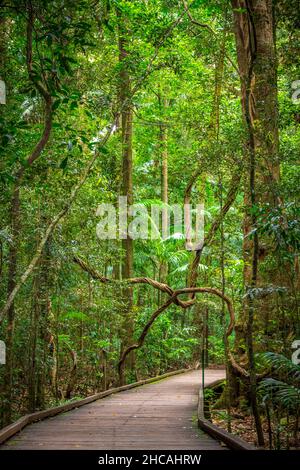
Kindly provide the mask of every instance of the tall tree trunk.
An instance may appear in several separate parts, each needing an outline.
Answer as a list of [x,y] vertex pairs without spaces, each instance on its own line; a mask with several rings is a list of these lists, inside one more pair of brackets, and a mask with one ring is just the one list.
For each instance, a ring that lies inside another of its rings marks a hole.
[[40,315],[40,311],[38,301],[38,293],[39,271],[38,269],[34,276],[33,287],[33,299],[32,312],[30,324],[29,356],[28,373],[28,412],[34,412],[36,408],[36,373],[37,359],[36,355],[37,351],[38,329],[39,319]]
[[70,399],[71,397],[76,384],[77,372],[77,355],[76,351],[75,351],[70,348],[69,347],[69,351],[72,362],[72,365],[67,385],[66,390],[64,396],[65,399]]
[[[274,31],[273,9],[271,0],[231,0],[234,11],[235,32],[238,63],[241,80],[241,96],[244,119],[247,126],[247,94],[249,94],[249,117],[253,130],[254,148],[256,159],[256,183],[257,203],[268,203],[272,206],[278,204],[277,185],[279,178],[278,143],[278,112],[277,89],[277,66]],[[253,240],[249,239],[249,234],[252,229],[250,212],[247,212],[244,222],[244,257],[245,263],[244,276],[245,284],[251,285],[251,261],[253,257]],[[268,254],[270,248],[261,243],[259,250],[259,260],[263,261]],[[251,207],[251,196],[249,186],[245,186],[245,207]],[[244,163],[246,167],[250,172],[250,159]],[[258,271],[258,279],[262,279],[262,274]],[[252,57],[255,48],[255,58]],[[251,72],[251,79],[249,84],[249,76]]]
[[[13,345],[14,327],[15,311],[13,303],[7,313],[6,351],[6,361],[4,377],[3,402],[1,417],[3,426],[9,423],[11,419],[12,387],[13,369]],[[18,234],[20,226],[19,211],[20,201],[19,192],[19,188],[15,187],[12,194],[10,212],[11,238],[8,259],[8,274],[7,287],[8,295],[15,285],[16,275],[17,256],[18,244]],[[6,52],[7,30],[7,22],[0,12],[0,79],[5,81],[7,90],[7,56]],[[0,113],[4,113],[3,105],[0,105]],[[2,266],[2,250],[1,252],[1,268]]]
[[50,266],[50,243],[48,242],[45,247],[43,255],[40,261],[39,268],[36,274],[35,285],[35,295],[33,315],[31,330],[30,353],[29,376],[28,384],[29,410],[31,412],[45,407],[45,391],[47,383],[52,384],[53,373],[51,362],[55,353],[54,346],[54,339],[50,329],[50,305],[49,289],[51,280],[50,275],[51,271]]
[[[119,84],[120,106],[122,110],[121,116],[122,144],[122,180],[121,195],[127,197],[127,202],[128,206],[133,204],[133,173],[132,144],[133,128],[132,124],[133,114],[131,99],[131,81],[128,69],[128,38],[129,34],[127,22],[118,9],[119,29],[119,61],[121,66],[119,80]],[[125,312],[124,325],[124,334],[122,350],[126,348],[132,341],[134,321],[132,317],[133,295],[132,287],[126,287],[123,292],[124,294]],[[124,253],[124,258],[122,264],[122,278],[124,279],[133,277],[133,241],[127,230],[126,238],[122,240],[122,246]],[[130,368],[134,369],[134,355],[130,354]],[[120,383],[124,384],[124,369],[120,374]],[[129,221],[129,214],[127,214],[128,219]]]
[[[11,229],[11,237],[12,239],[9,251],[8,283],[7,286],[8,300],[18,284],[16,283],[18,256],[18,246],[21,214],[20,213],[20,190],[26,166],[22,166],[16,171],[14,184],[12,192],[10,217]],[[11,302],[7,311],[7,317],[8,321],[7,330],[7,359],[4,383],[4,389],[5,401],[3,419],[5,425],[9,422],[11,411],[13,364],[13,339],[15,315],[15,307],[14,302]],[[50,95],[43,85],[38,85],[38,89],[45,101],[45,120],[43,133],[40,139],[27,159],[27,167],[30,167],[41,154],[49,139],[52,127],[52,99]],[[27,68],[29,79],[34,81],[32,78],[32,42],[34,18],[32,7],[30,5],[28,14],[27,31],[26,56]],[[5,48],[2,44],[1,49]]]
[[[168,152],[167,143],[168,139],[166,122],[164,122],[165,118],[165,112],[168,105],[167,99],[159,95],[159,103],[161,108],[162,114],[162,121],[160,125],[160,142],[161,164],[161,199],[163,204],[162,215],[162,234],[163,238],[168,236],[168,170]],[[168,271],[168,266],[167,262],[163,260],[160,265],[159,276],[159,282],[166,283]],[[166,297],[159,291],[159,305],[163,299],[165,302]]]
[[220,50],[217,56],[215,64],[215,86],[213,102],[212,110],[210,116],[210,136],[214,139],[218,140],[219,136],[220,120],[220,109],[222,90],[222,85],[224,73],[225,54],[226,42],[226,38],[227,34],[225,28],[224,30]]
[[[8,311],[7,318],[6,354],[6,362],[4,380],[4,396],[3,419],[3,424],[5,425],[9,423],[11,419],[11,411],[13,382],[13,345],[14,335],[15,313],[15,306],[13,302]],[[10,219],[11,221],[11,243],[9,251],[8,282],[7,286],[8,296],[12,291],[16,284],[18,247],[20,226],[20,203],[19,186],[17,184],[13,192],[11,203]]]
[[[239,70],[241,79],[242,107],[249,138],[248,144],[249,152],[249,158],[246,164],[249,176],[249,183],[245,188],[245,204],[248,209],[244,221],[244,259],[245,263],[244,276],[245,285],[252,289],[267,282],[274,282],[273,273],[262,274],[261,263],[271,251],[267,241],[258,239],[257,231],[251,240],[249,236],[251,230],[256,229],[257,223],[255,212],[256,207],[267,202],[273,207],[278,203],[277,184],[279,177],[278,146],[278,138],[277,67],[274,29],[273,4],[272,0],[231,0],[234,11],[235,32]],[[264,441],[257,405],[253,334],[255,307],[255,301],[249,295],[244,306],[244,313],[238,333],[246,338],[250,376],[250,393],[259,444],[262,445]]]
[[[168,205],[168,160],[167,137],[167,128],[165,122],[161,122],[160,127],[160,137],[161,159],[161,199],[164,205]],[[163,210],[162,219],[162,233],[167,235],[168,214],[168,210]],[[160,97],[160,105],[162,109],[162,119],[165,119],[165,111],[167,107],[167,101],[164,97]]]

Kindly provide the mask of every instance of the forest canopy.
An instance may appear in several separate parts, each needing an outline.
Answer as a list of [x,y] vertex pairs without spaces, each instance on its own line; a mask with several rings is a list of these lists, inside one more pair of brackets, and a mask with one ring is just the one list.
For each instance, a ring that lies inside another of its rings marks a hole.
[[[116,386],[188,367],[225,366],[227,378],[219,403],[230,431],[232,408],[252,415],[255,444],[272,448],[299,446],[300,376],[299,262],[300,34],[300,9],[298,0],[76,0],[0,0],[0,179],[1,183],[0,268],[0,338],[6,353],[5,364],[0,364],[0,428],[23,415]],[[120,215],[120,196],[127,200],[124,214],[130,224],[138,214],[127,207],[142,208],[148,229],[146,238],[133,237],[125,223],[125,232],[114,226]],[[196,208],[201,207],[202,232],[181,230],[171,210],[190,206],[188,225],[195,221]],[[112,219],[114,237],[102,236],[108,207],[114,208]],[[160,218],[154,219],[154,206]]]

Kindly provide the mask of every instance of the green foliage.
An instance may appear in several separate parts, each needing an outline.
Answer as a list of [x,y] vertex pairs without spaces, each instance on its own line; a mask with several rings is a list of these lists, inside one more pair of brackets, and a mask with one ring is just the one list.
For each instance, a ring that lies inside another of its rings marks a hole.
[[300,247],[300,209],[294,202],[290,202],[283,205],[277,205],[276,208],[271,208],[270,205],[266,205],[258,210],[258,233],[262,235],[266,234],[272,238],[276,244],[276,248],[282,256],[293,261],[295,256],[298,252]]
[[[84,396],[117,384],[120,353],[129,339],[136,341],[147,321],[167,297],[148,286],[134,286],[132,312],[127,316],[124,288],[119,283],[124,253],[120,240],[99,240],[96,235],[98,203],[116,203],[122,187],[122,155],[121,116],[108,142],[102,145],[101,138],[120,112],[121,71],[127,70],[134,93],[130,100],[133,110],[133,198],[147,207],[161,203],[162,127],[167,131],[166,148],[168,164],[168,205],[183,204],[187,185],[196,171],[200,174],[191,191],[191,204],[205,203],[204,231],[206,235],[221,211],[235,167],[242,161],[242,180],[236,199],[210,245],[204,248],[198,268],[197,286],[214,286],[232,298],[239,326],[244,327],[244,303],[251,294],[258,307],[255,319],[255,349],[283,351],[299,324],[297,290],[297,257],[299,250],[299,144],[299,105],[291,101],[291,82],[298,79],[297,37],[291,26],[296,24],[295,12],[286,0],[276,1],[276,9],[284,8],[285,15],[278,17],[277,35],[280,147],[281,180],[273,190],[282,202],[274,208],[267,204],[251,208],[257,218],[257,234],[270,244],[264,263],[275,271],[280,267],[282,279],[286,272],[286,261],[291,266],[288,290],[269,282],[245,293],[243,231],[249,213],[244,196],[244,182],[248,183],[247,141],[240,104],[240,78],[231,63],[237,61],[230,2],[197,0],[191,3],[190,10],[195,19],[212,27],[215,33],[191,23],[180,2],[169,0],[98,0],[68,0],[19,2],[15,0],[1,6],[1,77],[7,84],[7,104],[0,107],[0,221],[0,308],[6,303],[12,248],[17,247],[16,282],[21,278],[49,224],[65,205],[85,171],[92,155],[97,157],[86,181],[65,218],[61,220],[50,238],[32,275],[20,290],[14,304],[15,316],[12,330],[7,317],[0,327],[0,336],[6,340],[12,331],[13,387],[10,400],[6,400],[7,379],[4,368],[0,367],[0,392],[4,405],[10,404],[13,418],[27,412],[27,397],[35,391],[43,391],[40,407],[60,401],[70,374],[71,352],[76,352],[78,361],[74,395]],[[170,370],[193,365],[200,360],[203,345],[208,349],[209,363],[225,364],[224,333],[229,320],[226,308],[215,296],[199,295],[195,307],[184,311],[173,305],[156,320],[134,358],[135,369],[128,372],[126,378],[131,381]],[[186,285],[193,254],[186,250],[178,228],[173,220],[168,239],[134,240],[134,275],[164,281],[175,289]],[[284,357],[270,353],[261,360],[263,367],[273,367],[278,376],[262,382],[261,393],[290,409],[298,392],[299,374]],[[51,97],[52,124],[49,141],[32,166],[27,160],[43,135],[45,127],[45,103],[41,88]],[[72,262],[74,254],[82,256],[102,274],[115,279],[115,284],[100,284]],[[17,239],[13,237],[11,202],[20,169],[24,172],[20,185],[20,220]],[[120,14],[127,20],[125,36],[128,52],[122,64],[119,59]],[[32,64],[26,53],[29,4],[33,9]],[[220,84],[218,137],[213,131],[216,86]],[[219,84],[216,73],[223,43],[225,47],[224,70]],[[247,349],[245,337],[238,338],[238,347],[233,336],[229,346],[243,352]],[[271,314],[265,314],[265,301],[274,300]],[[133,338],[127,338],[130,320],[133,326]],[[56,390],[50,381],[57,372]],[[168,273],[162,280],[163,267]]]
[[222,338],[222,337],[215,336],[209,335],[211,336],[208,336],[210,357],[213,363],[220,364],[224,364],[225,360],[224,342]]
[[293,362],[281,354],[279,354],[272,352],[266,352],[260,356],[265,363],[266,366],[271,368],[276,378],[269,377],[262,380],[259,386],[259,390],[262,396],[262,402],[269,401],[273,407],[283,407],[294,412],[300,409],[300,366],[293,364]]

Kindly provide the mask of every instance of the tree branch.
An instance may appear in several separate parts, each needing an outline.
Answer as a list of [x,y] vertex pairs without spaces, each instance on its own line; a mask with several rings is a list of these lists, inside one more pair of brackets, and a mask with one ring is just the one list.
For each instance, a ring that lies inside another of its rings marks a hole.
[[[94,152],[94,154],[90,159],[80,179],[71,192],[70,196],[63,208],[54,218],[50,223],[38,245],[37,249],[31,261],[19,281],[11,292],[3,308],[0,313],[0,325],[7,313],[20,289],[32,272],[39,260],[43,249],[48,239],[62,218],[66,215],[73,203],[79,191],[84,184],[96,160],[101,152],[100,150]],[[160,48],[173,29],[179,24],[185,12],[184,12],[174,21],[173,21],[163,37],[159,42],[152,57],[151,58],[145,71],[132,89],[131,96],[124,101],[122,106],[115,115],[112,123],[108,126],[105,134],[99,144],[99,149],[106,144],[110,137],[122,111],[128,104],[143,82],[151,72],[151,68]],[[29,68],[31,63],[32,29],[29,28],[29,43],[27,55],[29,62]],[[37,158],[34,150],[33,152],[33,161]],[[21,178],[24,170],[21,167],[20,172]],[[184,305],[184,301],[179,303]]]
[[[174,292],[172,288],[165,284],[157,281],[153,279],[146,277],[139,277],[131,278],[119,281],[115,281],[111,279],[107,278],[103,276],[96,270],[87,263],[79,256],[74,256],[73,261],[79,265],[82,269],[91,275],[94,279],[106,284],[108,283],[130,284],[134,285],[137,284],[147,284],[160,291],[166,293],[171,297],[173,296]],[[186,301],[186,302],[179,299],[175,299],[174,302],[183,308],[187,308],[195,302]]]
[[[207,235],[205,236],[202,248],[200,250],[196,251],[195,256],[190,267],[189,278],[189,287],[195,287],[197,282],[198,272],[198,268],[203,249],[204,247],[209,245],[212,241],[215,234],[219,228],[222,221],[226,215],[233,203],[236,197],[240,182],[242,173],[239,165],[232,178],[227,196],[221,211],[212,224],[210,229]],[[196,171],[192,177],[187,188],[185,197],[185,201],[189,200],[190,194],[192,187],[200,172]]]
[[174,301],[172,296],[171,298],[155,311],[152,315],[149,320],[144,327],[141,333],[137,342],[133,344],[128,347],[122,352],[121,357],[118,364],[118,368],[119,376],[121,376],[126,358],[130,352],[139,348],[143,345],[148,332],[152,325],[161,313],[163,313]]
[[53,104],[51,95],[43,84],[35,79],[32,70],[33,58],[32,60],[33,38],[34,12],[31,2],[28,3],[28,15],[26,37],[26,63],[29,79],[42,97],[45,103],[45,108],[44,127],[42,135],[29,156],[27,157],[26,165],[22,165],[20,169],[16,172],[17,185],[20,185],[26,167],[31,166],[34,162],[41,154],[49,140],[52,128],[52,113],[53,115],[52,106]]
[[[173,290],[170,286],[158,282],[150,278],[142,277],[138,277],[121,281],[121,283],[140,284],[147,284],[163,292],[167,293],[170,297],[167,302],[158,308],[152,315],[144,327],[137,342],[127,347],[122,353],[118,366],[119,374],[122,373],[124,363],[127,356],[131,351],[137,349],[143,345],[147,334],[152,325],[157,318],[162,313],[173,303],[184,309],[191,307],[196,302],[196,293],[206,293],[214,295],[223,300],[226,304],[230,319],[226,332],[225,339],[226,341],[233,331],[235,323],[235,316],[233,304],[231,299],[216,288],[208,287],[188,287],[176,290]],[[78,256],[74,256],[73,261],[81,267],[85,271],[89,273],[93,278],[105,284],[109,283],[114,284],[120,284],[120,281],[116,281],[102,276],[99,272],[89,265]],[[233,367],[242,375],[245,377],[249,377],[249,373],[235,361],[233,354],[230,352],[228,347],[229,358]],[[193,294],[193,299],[186,301],[181,301],[178,297],[185,294]]]
[[[189,10],[189,7],[186,1],[187,0],[182,0],[183,6],[184,4],[185,11],[190,20],[191,23],[199,27],[206,29],[216,38],[217,38],[217,34],[211,26],[205,23],[202,23],[194,19]],[[225,50],[225,56],[229,62],[235,70],[237,73],[240,77],[240,73],[238,68],[229,55]]]
[[[188,293],[192,293],[195,295],[198,293],[206,293],[214,295],[224,300],[227,306],[228,311],[230,316],[230,321],[226,333],[226,342],[228,337],[232,332],[234,327],[235,319],[234,310],[233,305],[231,299],[216,288],[204,287],[197,287],[195,288],[185,288],[174,291],[173,295],[168,300],[168,301],[158,308],[152,315],[149,321],[147,322],[142,331],[137,342],[131,345],[125,349],[122,353],[120,360],[118,364],[118,369],[120,377],[123,371],[124,366],[126,358],[130,352],[141,347],[144,343],[147,334],[152,325],[162,312],[163,313],[172,303],[176,303],[176,300],[178,300],[178,296],[184,294]],[[188,305],[191,306],[192,304]]]

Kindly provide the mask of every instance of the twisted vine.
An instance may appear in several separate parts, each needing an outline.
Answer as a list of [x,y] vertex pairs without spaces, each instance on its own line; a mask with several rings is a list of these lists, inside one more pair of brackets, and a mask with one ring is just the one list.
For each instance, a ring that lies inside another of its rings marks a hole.
[[[83,259],[78,256],[74,256],[73,261],[81,267],[85,271],[89,273],[93,279],[98,280],[105,284],[112,284],[117,283],[126,284],[126,283],[134,285],[139,284],[147,284],[169,295],[169,299],[154,312],[144,327],[136,343],[130,344],[122,353],[118,365],[118,370],[121,378],[126,358],[131,351],[138,349],[143,345],[148,332],[155,321],[159,316],[173,304],[177,305],[184,309],[189,308],[196,302],[196,294],[205,293],[211,294],[224,300],[228,311],[230,320],[226,330],[225,339],[229,354],[229,358],[234,369],[240,374],[248,378],[249,374],[243,367],[236,362],[233,355],[229,350],[228,343],[228,338],[233,331],[235,323],[235,314],[232,300],[218,289],[211,287],[187,287],[180,289],[174,290],[168,285],[146,277],[139,277],[127,279],[123,281],[115,281],[109,278],[103,276],[95,269],[87,264]],[[185,301],[180,300],[178,297],[185,294],[193,295],[192,299]]]

